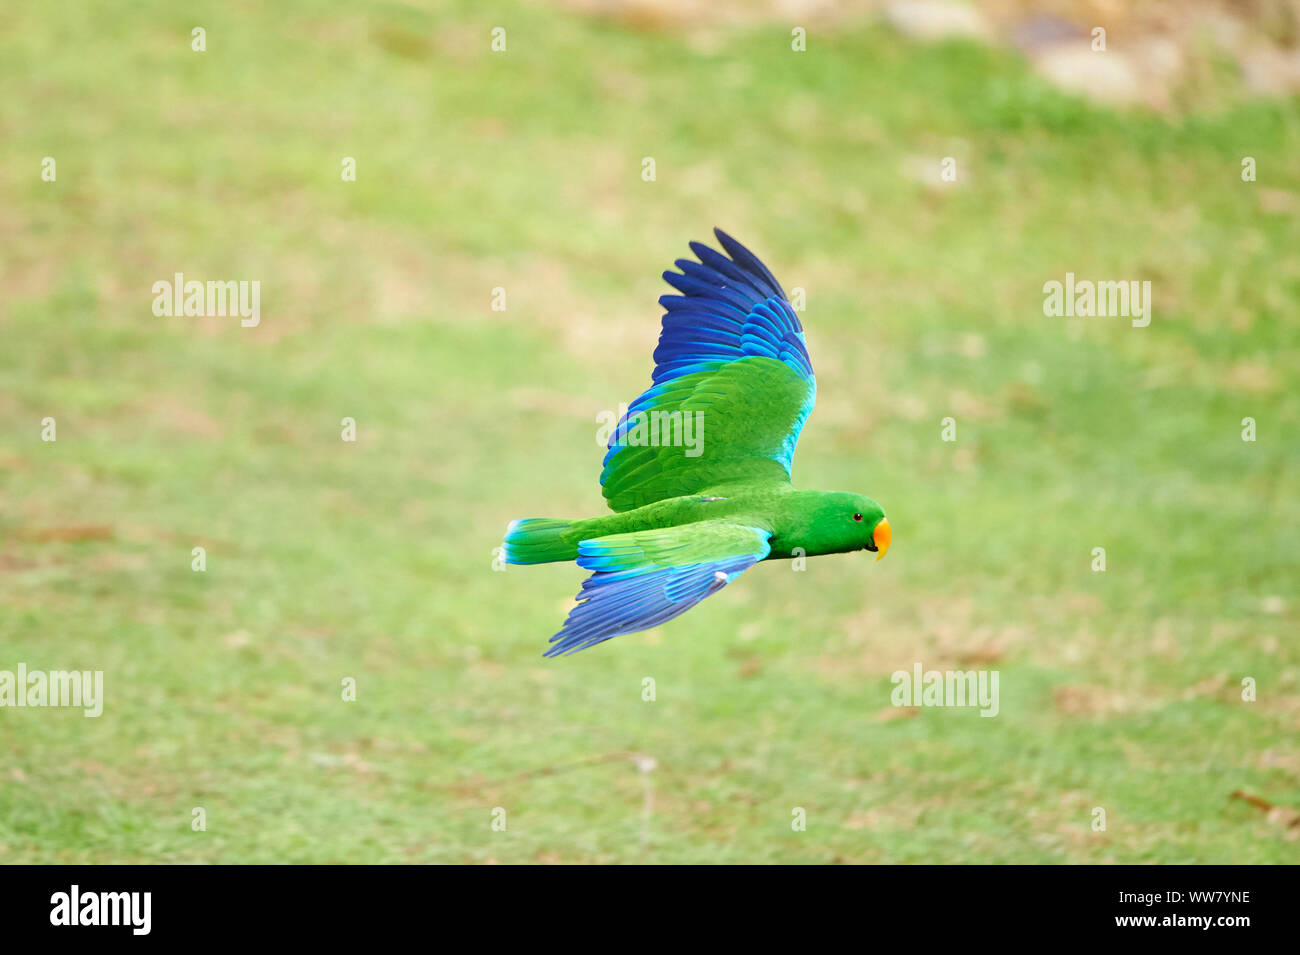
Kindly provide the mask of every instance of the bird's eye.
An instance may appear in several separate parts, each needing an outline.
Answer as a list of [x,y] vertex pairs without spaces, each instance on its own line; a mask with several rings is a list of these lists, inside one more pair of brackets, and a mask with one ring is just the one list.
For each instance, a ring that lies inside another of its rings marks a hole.
[[863,518],[862,513],[855,513],[853,516],[853,520],[857,522],[861,522]]

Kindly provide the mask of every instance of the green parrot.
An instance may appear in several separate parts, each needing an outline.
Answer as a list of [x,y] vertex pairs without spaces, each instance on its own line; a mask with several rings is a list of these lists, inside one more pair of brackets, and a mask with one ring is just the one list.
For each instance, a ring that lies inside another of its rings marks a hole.
[[551,638],[547,657],[576,652],[616,636],[650,628],[680,615],[762,560],[868,550],[883,558],[890,545],[890,526],[878,502],[855,493],[795,489],[790,482],[795,443],[815,403],[816,385],[800,322],[778,281],[753,253],[719,229],[713,230],[726,255],[699,242],[689,244],[698,261],[679,259],[662,277],[681,294],[660,296],[664,312],[651,386],[629,406],[610,435],[600,481],[612,515],[577,520],[527,519],[511,521],[503,543],[506,563],[527,564],[572,560],[590,572],[562,629]]

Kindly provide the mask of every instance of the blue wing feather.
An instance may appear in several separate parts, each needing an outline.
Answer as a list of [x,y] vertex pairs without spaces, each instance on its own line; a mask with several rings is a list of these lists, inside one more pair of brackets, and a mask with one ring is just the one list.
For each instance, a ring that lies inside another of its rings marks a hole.
[[570,614],[562,630],[553,636],[545,656],[552,657],[581,650],[617,636],[650,628],[682,614],[725,585],[737,575],[757,563],[760,558],[754,554],[707,563],[693,564],[638,573],[596,572],[583,583],[579,596],[580,603]]
[[[717,522],[704,522],[642,534],[623,534],[580,542],[577,564],[595,572],[583,582],[574,607],[561,630],[553,636],[545,656],[552,657],[576,652],[619,635],[647,629],[683,614],[769,554],[769,532],[742,525],[717,526]],[[700,539],[717,557],[701,560]]]
[[[711,463],[752,453],[781,463],[788,480],[798,436],[815,402],[815,378],[800,321],[774,276],[751,251],[718,229],[713,230],[727,255],[696,241],[689,245],[699,262],[679,258],[674,264],[681,271],[665,271],[664,279],[682,294],[665,294],[658,300],[665,310],[659,342],[655,350],[651,387],[636,398],[611,432],[600,479],[612,508],[619,511],[682,491],[691,482],[659,475],[661,468],[652,461],[653,452],[625,442],[634,417],[649,410],[680,408],[688,399],[700,407],[725,408],[729,396],[718,391],[734,386],[736,375],[719,371],[734,362],[757,357],[780,361],[806,382],[806,392],[793,398],[788,408],[789,433],[763,436],[764,444],[751,448],[708,445],[698,463],[702,481]],[[616,474],[614,490],[608,480]],[[673,382],[683,383],[674,391]]]
[[734,360],[757,353],[782,360],[810,380],[814,377],[801,324],[778,282],[756,256],[727,234],[715,229],[715,234],[731,259],[699,242],[689,244],[701,262],[679,259],[675,263],[680,272],[664,271],[663,278],[683,295],[662,295],[658,301],[666,309],[660,341],[654,355],[657,364],[652,379],[655,383],[693,373],[687,368],[706,360]]
[[760,280],[769,296],[785,299],[786,295],[777,280],[762,262],[748,249],[733,238],[715,227],[714,232],[726,252],[739,267],[756,280]]

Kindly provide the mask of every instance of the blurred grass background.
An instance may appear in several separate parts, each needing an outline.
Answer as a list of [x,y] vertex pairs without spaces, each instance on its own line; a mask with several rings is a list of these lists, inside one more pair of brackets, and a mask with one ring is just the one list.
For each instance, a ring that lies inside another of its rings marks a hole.
[[[1012,52],[966,41],[920,45],[872,22],[811,30],[806,53],[792,53],[788,22],[653,32],[537,3],[283,3],[9,5],[0,12],[0,233],[0,668],[104,669],[106,712],[0,709],[0,862],[1295,862],[1300,783],[1300,654],[1297,650],[1300,115],[1296,100],[1199,93],[1194,112],[1112,111],[1057,92]],[[570,564],[492,572],[492,553],[509,518],[599,513],[596,413],[634,398],[649,380],[664,267],[717,224],[754,248],[787,287],[801,286],[820,399],[795,457],[796,485],[867,492],[889,511],[895,546],[880,565],[857,555],[762,565],[679,621],[555,662],[539,658],[584,575]],[[889,674],[921,660],[927,668],[998,668],[1002,712],[891,708]],[[1065,275],[1153,282],[1153,324],[1044,318],[1042,284]],[[173,275],[262,282],[262,321],[154,317],[151,284]],[[645,826],[642,777],[618,752],[652,755],[653,813]],[[942,156],[958,159],[957,183],[936,181]],[[1278,806],[1272,814],[1230,797],[1237,790]],[[1257,158],[1259,182],[1241,182],[1241,157]],[[208,572],[190,571],[192,547],[207,548]],[[507,28],[507,52],[490,52],[492,27]],[[57,418],[58,442],[39,440],[44,416]],[[357,182],[340,181],[342,157],[357,158]],[[1091,572],[1092,547],[1107,548],[1107,572]],[[957,419],[958,441],[940,442],[943,417]],[[206,808],[208,831],[191,832],[191,808]],[[1241,702],[1242,678],[1258,680],[1258,701]],[[192,27],[207,30],[207,52],[190,51]],[[40,180],[42,157],[57,159],[57,182]],[[807,832],[791,831],[792,808],[808,810]],[[358,442],[339,440],[346,416],[357,419]],[[1258,421],[1258,442],[1240,440],[1245,416]],[[358,680],[357,702],[339,700],[345,677]]]

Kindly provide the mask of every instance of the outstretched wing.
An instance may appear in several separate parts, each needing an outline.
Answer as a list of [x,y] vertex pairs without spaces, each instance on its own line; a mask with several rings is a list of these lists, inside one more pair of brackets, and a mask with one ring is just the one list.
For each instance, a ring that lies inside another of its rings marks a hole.
[[670,497],[690,494],[735,481],[767,480],[788,483],[796,440],[815,402],[816,386],[801,324],[779,283],[753,253],[716,228],[714,233],[729,257],[696,241],[689,246],[700,261],[680,259],[674,263],[680,272],[666,271],[663,278],[683,294],[660,297],[665,310],[651,387],[635,400],[610,437],[601,478],[604,496],[613,511],[624,511]]
[[553,636],[547,658],[575,652],[617,636],[650,628],[680,615],[768,555],[770,532],[756,527],[719,521],[705,521],[674,527],[594,538],[580,543],[577,564],[595,572],[582,585],[577,605],[570,613],[562,630]]

